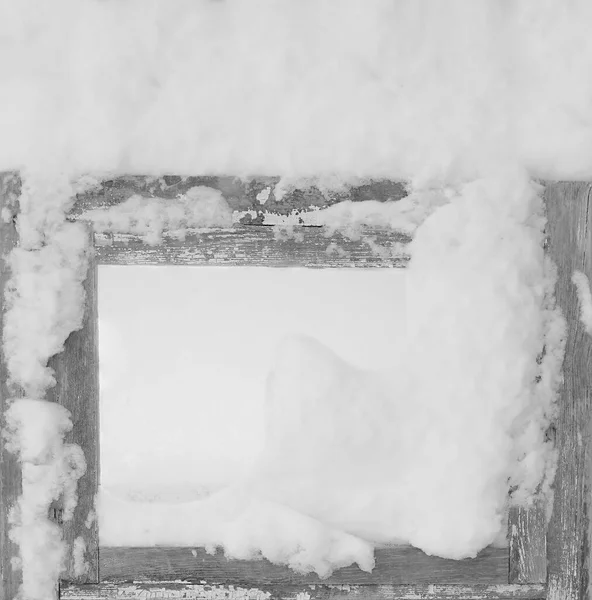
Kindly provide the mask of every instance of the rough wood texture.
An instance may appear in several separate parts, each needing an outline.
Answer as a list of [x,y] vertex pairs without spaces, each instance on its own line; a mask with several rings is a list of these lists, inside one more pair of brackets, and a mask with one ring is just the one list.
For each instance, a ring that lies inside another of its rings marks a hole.
[[[136,193],[146,197],[174,198],[195,186],[205,186],[220,190],[231,207],[235,211],[256,211],[256,216],[246,214],[243,218],[243,224],[259,222],[262,211],[285,215],[298,211],[309,210],[311,206],[324,207],[343,200],[362,201],[371,199],[381,201],[401,199],[407,195],[404,183],[387,180],[372,180],[340,192],[331,191],[323,192],[314,186],[303,189],[302,184],[284,194],[278,202],[275,191],[280,178],[276,177],[255,177],[244,179],[227,176],[204,176],[194,177],[164,176],[159,178],[140,176],[123,176],[112,179],[107,179],[101,182],[95,187],[79,194],[75,205],[71,212],[74,217],[87,210],[95,208],[107,208],[124,201]],[[259,193],[269,188],[269,198],[263,202],[256,197]]]
[[502,600],[508,599],[539,600],[545,599],[546,585],[473,585],[469,586],[455,585],[378,585],[356,586],[345,585],[271,586],[260,585],[256,587],[220,586],[201,584],[190,584],[183,582],[167,582],[165,587],[160,583],[141,583],[120,585],[108,584],[81,586],[64,586],[61,590],[61,598],[71,600],[95,600],[128,598],[145,600],[168,599],[205,600],[280,600],[349,600],[353,598],[362,598],[366,600]]
[[241,585],[330,583],[349,584],[466,583],[498,584],[507,582],[508,550],[490,547],[484,550],[474,559],[455,561],[427,555],[412,546],[396,546],[376,550],[376,566],[372,573],[361,571],[356,565],[341,569],[325,580],[320,580],[316,574],[300,575],[285,566],[275,565],[266,560],[228,560],[220,552],[215,555],[208,555],[204,549],[180,548],[100,548],[100,576],[102,582],[157,581],[182,579],[186,581]]
[[509,572],[509,583],[515,584],[534,583],[546,583],[547,570],[545,507],[543,501],[538,501],[529,509],[514,507],[510,508],[509,523],[510,555]]
[[548,532],[548,598],[555,600],[583,600],[587,596],[590,577],[590,508],[592,452],[591,420],[592,406],[592,337],[587,335],[580,320],[580,308],[575,287],[571,280],[574,270],[583,271],[592,282],[592,210],[591,203],[592,185],[587,183],[558,183],[548,185],[545,192],[548,217],[548,252],[558,265],[557,300],[567,320],[568,326],[566,352],[564,366],[564,382],[560,391],[559,411],[556,423],[556,444],[559,455],[558,465],[554,488],[555,492],[553,512]]
[[[86,546],[85,558],[88,564],[88,573],[79,576],[75,574],[73,555],[69,553],[64,579],[82,582],[98,582],[98,530],[97,521],[94,517],[94,499],[98,489],[99,479],[99,392],[98,321],[97,265],[92,259],[85,284],[86,300],[86,310],[82,329],[71,334],[65,343],[65,351],[51,358],[49,365],[56,370],[57,386],[48,392],[48,400],[58,401],[72,413],[73,430],[66,436],[66,442],[78,444],[83,448],[87,467],[86,472],[78,482],[78,502],[72,520],[63,523],[64,538],[72,549],[75,538],[82,537]],[[52,516],[61,523],[62,503],[58,501],[52,505]]]
[[[5,450],[3,442],[0,440],[0,574],[1,578],[0,595],[0,600],[11,600],[15,597],[21,581],[20,571],[13,570],[10,559],[18,553],[18,548],[8,538],[9,525],[7,521],[10,508],[21,494],[21,470],[17,458]],[[0,214],[0,412],[2,416],[2,426],[4,426],[3,414],[9,398],[17,395],[8,389],[6,377],[7,373],[1,344],[3,328],[4,310],[4,294],[5,286],[10,276],[10,271],[5,259],[8,254],[17,243],[17,234],[15,225],[13,221],[5,222]],[[9,210],[16,202],[20,193],[20,180],[15,174],[7,173],[0,173],[0,213],[4,209]]]
[[[322,227],[299,227],[297,237],[278,242],[274,237],[274,228],[269,226],[238,225],[230,229],[203,230],[187,236],[184,241],[164,237],[163,244],[151,246],[143,242],[138,236],[118,234],[113,235],[95,234],[96,259],[100,264],[141,265],[207,265],[285,267],[293,266],[325,268],[372,267],[404,267],[409,259],[404,246],[411,240],[399,232],[371,230],[359,240],[350,240],[337,233],[328,239]],[[338,248],[329,244],[337,244]]]

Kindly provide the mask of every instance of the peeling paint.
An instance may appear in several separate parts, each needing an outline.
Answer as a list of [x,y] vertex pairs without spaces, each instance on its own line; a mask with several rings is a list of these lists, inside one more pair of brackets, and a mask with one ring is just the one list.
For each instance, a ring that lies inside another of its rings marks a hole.
[[263,205],[266,203],[270,196],[271,192],[271,187],[266,187],[260,192],[256,195],[256,199]]

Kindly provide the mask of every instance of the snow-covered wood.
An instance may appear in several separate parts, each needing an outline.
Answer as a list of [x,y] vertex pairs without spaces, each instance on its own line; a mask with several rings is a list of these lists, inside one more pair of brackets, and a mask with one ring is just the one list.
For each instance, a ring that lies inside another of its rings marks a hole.
[[[589,493],[590,453],[589,449],[590,373],[590,337],[585,335],[580,319],[575,286],[570,282],[574,268],[590,277],[592,238],[590,219],[590,184],[557,184],[548,186],[546,193],[549,213],[549,251],[559,266],[558,299],[570,324],[570,339],[566,361],[566,382],[561,402],[557,426],[560,460],[555,490],[555,509],[547,540],[550,578],[549,598],[583,598],[588,582],[588,518],[585,492]],[[96,524],[92,519],[92,500],[90,493],[98,476],[98,434],[96,413],[92,414],[92,404],[82,404],[85,393],[87,399],[98,398],[96,383],[96,349],[93,328],[89,320],[83,331],[71,336],[67,343],[66,354],[52,363],[58,372],[58,391],[69,385],[78,392],[67,395],[74,418],[73,441],[83,444],[88,464],[94,465],[80,484],[81,502],[72,528],[64,532],[70,543],[81,536],[87,540],[88,552],[85,557],[91,564],[85,581],[97,580],[97,563]],[[514,511],[509,523],[513,550],[510,555],[509,582],[541,584],[545,579],[544,538],[541,532],[544,522],[541,506],[525,511]],[[241,195],[239,181],[231,178],[189,178],[187,186],[212,184],[211,179],[216,179],[223,193],[236,184],[239,190],[230,194],[232,209],[245,215],[235,227],[215,233],[217,244],[228,244],[228,235],[244,236],[248,232],[266,246],[281,248],[283,242],[276,242],[270,227],[258,226],[263,221],[263,211],[253,208],[265,196],[266,182],[262,181],[248,189],[247,197]],[[112,206],[143,190],[161,196],[175,197],[179,192],[178,185],[184,181],[173,178],[163,188],[161,180],[143,178],[121,178],[122,184],[97,184],[92,190],[80,195],[72,215],[74,219],[84,210]],[[11,550],[7,537],[6,519],[8,507],[18,495],[20,473],[14,457],[2,452],[0,539],[2,546],[3,590],[6,598],[12,597],[18,581],[10,565]],[[491,587],[488,592],[466,591],[455,597],[543,597],[543,585],[521,586]],[[306,194],[296,191],[278,207],[278,214],[288,215],[294,210],[305,210],[309,206],[323,207],[342,199],[327,197],[316,191],[316,205]],[[111,252],[114,263],[134,262],[134,246],[142,246],[142,253],[153,248],[136,239],[126,245],[114,239],[114,243],[97,247],[97,258],[102,263],[101,252]],[[105,585],[64,589],[64,597],[100,597],[110,597],[116,587]],[[364,251],[380,266],[404,266],[404,258],[396,265],[393,258],[378,255],[368,246],[348,266],[365,266]],[[443,561],[427,557],[423,572],[431,576],[417,581],[427,582],[459,581],[457,572],[444,571],[444,580],[433,567],[430,560]],[[15,224],[9,219],[0,223],[3,257],[16,239]],[[0,199],[4,205],[11,199],[18,188],[18,178],[4,175],[0,181]],[[489,554],[495,572],[503,562],[505,569],[499,580],[507,580],[507,550]],[[305,261],[307,237],[301,247],[286,245],[289,261]],[[404,597],[387,584],[375,588],[376,597]],[[388,185],[383,182],[378,189],[388,191],[383,199],[393,199],[393,190],[402,189],[399,184]],[[253,263],[252,252],[240,252],[235,264]],[[183,264],[182,259],[173,252],[157,263]],[[93,299],[96,284],[94,267],[87,283],[87,291]],[[101,561],[114,561],[117,551],[106,548]],[[304,236],[322,236],[320,228],[306,227]],[[398,561],[394,568],[410,573],[410,562]],[[169,245],[165,238],[164,248],[186,247],[191,238],[176,247],[173,239]],[[449,597],[457,592],[448,594],[440,590],[436,595],[429,591],[427,597]],[[4,403],[8,395],[3,377],[0,400]],[[282,266],[281,250],[275,257],[264,258]],[[6,280],[6,269],[1,262],[0,281],[3,287]],[[366,186],[355,199],[367,199],[370,192]],[[214,567],[225,578],[222,568],[230,564],[225,560]],[[86,317],[92,319],[96,306],[92,300]],[[76,580],[71,561],[66,579]],[[345,266],[345,262],[338,265],[324,263],[324,256],[316,266]],[[123,578],[129,580],[136,576],[128,570]],[[54,515],[59,520],[60,506],[56,503]],[[489,582],[493,580],[470,577],[471,581]],[[164,557],[162,564],[171,566],[170,557]],[[144,590],[139,597],[150,597],[151,592]],[[119,563],[120,570],[129,562],[127,558]],[[127,548],[130,561],[135,551]],[[159,189],[150,191],[149,185],[158,185]],[[220,245],[210,255],[219,255]],[[336,257],[344,261],[344,255],[335,252]],[[207,262],[207,255],[196,261]],[[404,244],[406,240],[402,237],[397,240]],[[79,368],[85,364],[92,369]],[[308,267],[315,263],[311,258]]]
[[[83,582],[98,582],[98,521],[93,517],[95,496],[98,490],[99,478],[99,390],[98,386],[99,366],[97,327],[98,323],[97,264],[91,260],[85,284],[86,300],[85,315],[82,329],[71,334],[66,343],[64,351],[50,359],[50,366],[56,370],[57,386],[48,391],[48,399],[58,402],[68,409],[72,416],[73,429],[67,436],[67,441],[84,447],[86,471],[78,483],[78,502],[71,520],[63,523],[63,533],[69,547],[65,576],[68,580]],[[61,499],[51,505],[50,517],[59,521],[63,507]],[[83,544],[84,552],[78,558],[74,552],[75,542],[79,545]]]
[[395,546],[375,550],[376,565],[371,574],[354,565],[337,570],[327,580],[322,580],[315,574],[301,575],[286,566],[273,564],[266,560],[227,560],[221,552],[214,555],[207,554],[203,548],[101,548],[100,572],[102,582],[123,582],[133,580],[167,581],[180,579],[197,582],[201,580],[214,583],[259,585],[264,584],[282,585],[327,583],[361,585],[378,584],[453,583],[460,582],[490,584],[507,582],[508,556],[507,549],[488,547],[475,558],[456,561],[428,555],[411,546]]
[[592,338],[586,333],[585,326],[580,319],[580,309],[576,285],[572,281],[574,271],[582,272],[590,279],[592,275],[592,183],[556,183],[548,185],[545,191],[548,219],[548,252],[558,265],[558,278],[556,288],[557,301],[565,315],[568,327],[567,344],[564,365],[564,381],[560,391],[556,424],[556,445],[559,457],[554,487],[554,506],[548,532],[549,600],[582,600],[587,597],[590,580],[590,495],[592,488]]
[[356,185],[343,187],[343,191],[325,190],[321,181],[304,181],[284,182],[278,177],[254,177],[245,179],[229,176],[191,176],[187,177],[173,176],[164,176],[160,178],[139,176],[122,176],[114,179],[96,180],[96,185],[78,194],[76,204],[70,213],[73,218],[86,211],[97,208],[107,209],[120,203],[135,194],[150,197],[172,199],[196,186],[206,186],[220,191],[233,211],[244,212],[243,224],[259,224],[262,213],[269,212],[280,215],[288,215],[295,211],[299,212],[309,210],[313,206],[319,207],[329,206],[344,200],[360,201],[371,200],[399,200],[406,196],[405,186],[402,182],[387,180],[365,181]]

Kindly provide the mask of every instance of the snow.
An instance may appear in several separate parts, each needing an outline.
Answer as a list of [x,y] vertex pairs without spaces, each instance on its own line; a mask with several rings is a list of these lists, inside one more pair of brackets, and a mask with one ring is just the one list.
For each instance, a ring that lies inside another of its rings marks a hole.
[[535,176],[569,179],[591,176],[592,121],[588,99],[591,92],[592,41],[589,36],[592,8],[587,0],[528,0],[518,3],[460,0],[450,2],[399,0],[303,0],[295,4],[289,0],[169,0],[104,2],[96,0],[58,0],[46,6],[8,0],[0,7],[0,52],[3,76],[0,98],[0,164],[4,169],[48,162],[80,172],[265,174],[290,176],[387,177],[437,182],[461,181],[489,173],[493,164],[522,164]]
[[281,339],[294,333],[317,337],[360,368],[387,367],[400,345],[405,325],[404,271],[397,269],[282,269],[255,267],[136,267],[99,267],[99,334],[101,405],[101,487],[123,498],[176,502],[194,500],[235,481],[249,470],[261,450],[264,437],[264,406],[266,379]]
[[72,552],[74,568],[74,574],[78,577],[85,575],[88,571],[90,567],[89,563],[85,560],[86,544],[82,536],[78,536],[74,541],[72,548]]
[[[51,598],[66,550],[57,526],[46,519],[50,501],[65,491],[71,507],[84,462],[80,450],[63,442],[70,417],[43,400],[55,377],[46,362],[81,323],[87,247],[83,226],[64,220],[77,188],[95,185],[88,177],[72,185],[73,176],[103,173],[281,175],[274,197],[304,181],[317,181],[321,189],[335,189],[372,178],[406,179],[412,193],[433,194],[418,219],[407,221],[414,237],[409,275],[410,322],[405,377],[397,380],[426,419],[415,425],[432,434],[415,458],[419,470],[415,518],[426,517],[421,528],[412,519],[403,526],[403,536],[427,551],[452,556],[470,555],[493,538],[503,519],[503,492],[510,478],[513,502],[528,503],[536,489],[548,494],[555,462],[544,436],[560,374],[565,331],[562,318],[545,293],[553,290],[554,268],[543,258],[539,191],[528,179],[589,179],[592,175],[592,112],[590,108],[592,53],[592,5],[585,0],[528,0],[519,3],[454,1],[258,0],[152,0],[57,0],[50,4],[8,0],[0,4],[0,140],[0,169],[21,169],[26,179],[18,219],[19,247],[8,257],[11,269],[3,338],[9,382],[24,398],[11,402],[11,446],[23,463],[23,493],[13,513],[12,537],[20,547],[24,599]],[[325,574],[350,560],[370,569],[367,543],[263,495],[222,539],[228,553],[262,553],[271,559]],[[160,203],[136,198],[129,203],[142,213],[138,223],[122,212],[104,227],[143,227],[149,243],[157,243],[165,225],[179,222],[179,236],[192,218],[226,222],[228,212],[221,197],[202,189],[197,198],[180,199],[173,214]],[[401,219],[368,204],[354,207],[343,205],[316,217],[353,235],[364,222],[392,224]],[[575,273],[584,327],[590,328],[589,284]],[[307,409],[330,417],[339,411],[330,392]],[[311,343],[309,349],[338,371],[343,365]],[[463,527],[447,530],[454,518],[441,518],[443,506],[462,519]],[[278,526],[288,536],[282,542],[261,537]],[[276,230],[278,239],[295,234],[289,222]],[[253,488],[273,487],[272,469]],[[264,529],[249,528],[249,515]]]
[[81,326],[84,307],[84,292],[82,284],[86,275],[88,240],[82,225],[66,222],[64,212],[72,204],[72,192],[67,177],[39,173],[26,177],[20,199],[20,212],[17,222],[20,244],[7,258],[12,272],[6,288],[6,309],[2,340],[5,353],[9,388],[14,395],[5,413],[7,448],[18,456],[22,469],[22,494],[10,511],[10,539],[19,546],[18,566],[22,571],[22,594],[25,599],[43,600],[55,594],[58,576],[63,568],[67,549],[60,526],[48,520],[48,510],[52,501],[62,498],[65,522],[71,519],[77,500],[77,482],[86,470],[84,454],[79,446],[63,442],[65,435],[72,427],[69,412],[56,403],[44,400],[46,390],[55,383],[54,373],[47,365],[48,358],[62,350],[68,334]]
[[[483,548],[505,538],[508,484],[513,488],[512,503],[528,504],[539,491],[547,492],[556,466],[553,448],[544,440],[561,367],[564,322],[546,296],[556,281],[542,250],[544,221],[541,189],[518,171],[476,181],[445,197],[428,191],[422,202],[419,192],[411,204],[432,207],[411,243],[411,264],[405,275],[405,327],[387,333],[398,343],[384,355],[387,365],[371,361],[358,368],[312,336],[288,336],[274,351],[265,391],[263,446],[260,455],[227,486],[202,501],[185,498],[164,516],[165,507],[106,486],[100,500],[101,543],[106,545],[179,544],[223,547],[228,556],[242,556],[223,534],[228,516],[217,513],[216,507],[232,497],[233,543],[255,549],[250,510],[271,511],[287,537],[273,540],[273,551],[259,540],[261,555],[325,575],[331,572],[324,560],[325,537],[295,540],[287,508],[315,520],[319,532],[342,531],[364,541],[349,558],[367,569],[367,549],[378,543],[409,543],[431,554],[457,559],[475,556]],[[367,210],[356,211],[362,223],[369,213],[376,224],[381,210],[372,202]],[[347,228],[356,222],[349,205],[343,204],[341,224]],[[342,336],[353,336],[351,320],[365,308],[342,320]],[[206,288],[221,298],[232,296],[212,280]],[[224,386],[225,374],[216,369],[213,386]],[[383,225],[388,228],[393,209],[385,204]],[[243,295],[225,312],[241,312]],[[409,211],[408,231],[413,231],[417,211]],[[308,563],[293,556],[296,547],[306,552]],[[549,349],[539,365],[536,360],[546,342]],[[116,443],[109,453],[122,457]],[[187,364],[174,378],[193,369]],[[401,224],[403,210],[392,223]],[[126,480],[122,466],[113,466]],[[124,515],[134,512],[133,523]],[[199,311],[211,318],[212,310]]]
[[589,335],[592,335],[592,294],[589,281],[587,277],[583,272],[576,270],[572,276],[572,281],[576,287],[579,301],[581,314],[580,318],[582,324]]
[[186,230],[190,228],[225,227],[232,226],[232,211],[220,191],[204,186],[198,186],[190,189],[174,201],[155,198],[144,198],[138,195],[134,195],[124,202],[117,204],[111,211],[89,210],[82,214],[80,219],[92,223],[94,232],[100,232],[141,234],[144,241],[150,245],[157,245],[162,242],[163,231],[180,239],[184,238]]

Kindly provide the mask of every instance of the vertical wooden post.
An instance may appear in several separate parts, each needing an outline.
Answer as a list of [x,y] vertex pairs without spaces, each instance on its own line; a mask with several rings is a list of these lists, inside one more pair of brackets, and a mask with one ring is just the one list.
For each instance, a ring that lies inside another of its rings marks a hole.
[[545,193],[548,218],[549,253],[558,266],[558,278],[556,290],[557,301],[564,313],[568,325],[563,384],[560,391],[558,415],[556,425],[556,443],[558,451],[558,465],[554,487],[554,507],[548,531],[548,599],[553,600],[583,600],[587,597],[590,578],[590,521],[592,449],[592,337],[586,333],[580,318],[580,308],[576,288],[571,279],[575,270],[583,271],[592,281],[592,209],[591,205],[592,185],[587,183],[556,183],[547,185]]
[[545,507],[543,500],[537,500],[530,508],[516,507],[511,507],[509,517],[509,529],[510,559],[508,584],[519,584],[546,583],[547,574],[547,565]]
[[[10,508],[21,494],[22,483],[21,470],[17,457],[5,450],[3,440],[0,440],[0,584],[0,600],[13,600],[17,594],[18,588],[22,580],[20,571],[12,567],[12,558],[18,556],[18,548],[8,537],[9,529],[8,516]],[[15,173],[0,173],[0,414],[2,418],[2,427],[4,427],[4,414],[8,400],[12,395],[7,386],[7,368],[1,342],[3,335],[5,306],[4,301],[5,288],[11,273],[5,258],[16,245],[18,237],[14,221],[11,219],[6,222],[1,214],[3,210],[16,211],[17,201],[20,194],[20,180]]]
[[[74,429],[66,436],[65,442],[77,444],[83,449],[86,462],[86,472],[78,482],[78,501],[72,520],[63,523],[64,538],[70,547],[63,580],[81,583],[98,583],[98,523],[93,509],[99,481],[99,401],[98,326],[97,264],[92,257],[85,283],[86,301],[83,329],[71,333],[66,341],[64,351],[50,359],[49,365],[55,369],[57,385],[48,392],[48,400],[57,401],[70,411]],[[74,560],[73,551],[79,543],[83,545],[86,568],[84,572],[77,570],[81,565]],[[63,508],[60,501],[53,504],[54,517],[59,523]]]

